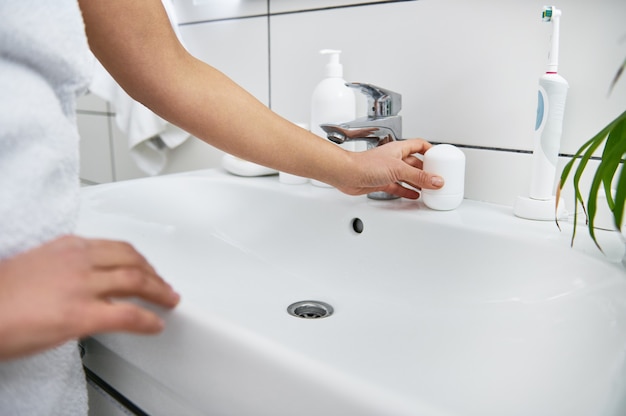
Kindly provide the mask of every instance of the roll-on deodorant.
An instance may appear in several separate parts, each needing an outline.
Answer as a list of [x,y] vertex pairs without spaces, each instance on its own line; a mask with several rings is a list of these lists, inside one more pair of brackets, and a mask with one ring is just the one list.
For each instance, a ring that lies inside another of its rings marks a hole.
[[444,144],[434,146],[425,153],[423,161],[423,167],[424,171],[441,176],[444,180],[444,186],[438,190],[423,189],[421,198],[428,207],[435,210],[452,210],[458,207],[462,202],[464,195],[465,165],[465,156],[463,152],[453,145]]

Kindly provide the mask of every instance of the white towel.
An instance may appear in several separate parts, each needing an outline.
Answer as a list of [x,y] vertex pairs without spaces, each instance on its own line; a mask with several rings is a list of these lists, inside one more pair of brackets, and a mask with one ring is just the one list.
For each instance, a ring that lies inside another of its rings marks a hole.
[[[75,122],[75,94],[86,91],[92,66],[80,11],[76,0],[23,0],[19,1],[0,1],[0,167],[0,259],[8,258],[64,234],[73,232],[78,206],[78,134]],[[17,360],[0,362],[0,415],[87,415],[87,393],[79,355],[74,341],[44,353]],[[32,309],[41,306],[32,303]]]
[[[132,159],[141,170],[150,175],[155,175],[161,172],[166,166],[170,150],[175,148],[183,143],[190,137],[188,133],[164,120],[140,103],[132,99],[116,82],[98,61],[90,87],[90,91],[101,98],[111,103],[116,115],[116,125],[127,137],[130,154]],[[163,0],[163,5],[167,13],[175,33],[182,42],[178,27],[174,9],[171,0]]]

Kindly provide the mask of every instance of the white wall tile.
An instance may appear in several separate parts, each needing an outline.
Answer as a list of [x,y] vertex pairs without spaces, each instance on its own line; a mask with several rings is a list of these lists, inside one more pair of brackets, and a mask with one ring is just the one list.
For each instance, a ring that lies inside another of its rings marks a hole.
[[267,13],[267,0],[173,0],[177,18],[179,23],[197,22],[202,21],[233,18],[259,15]]
[[[271,18],[272,84],[272,107],[289,118],[300,118],[308,112],[308,98],[315,84],[322,78],[324,59],[316,54],[320,48],[341,48],[346,80],[372,83],[401,93],[403,97],[404,132],[406,137],[426,137],[435,141],[446,141],[485,146],[520,147],[525,136],[522,131],[532,129],[536,83],[536,70],[524,80],[510,80],[524,71],[512,58],[513,51],[505,49],[500,56],[490,50],[503,49],[505,39],[494,35],[515,24],[503,21],[519,12],[519,8],[505,8],[503,19],[491,19],[488,7],[465,6],[465,2],[443,1],[416,1],[276,16]],[[293,97],[294,86],[300,83],[305,98]],[[532,49],[532,45],[520,45],[516,54],[525,53]],[[296,98],[300,104],[299,108],[288,103]],[[528,59],[522,59],[522,66],[532,65]]]
[[112,168],[111,149],[109,130],[109,117],[106,115],[82,114],[80,112],[77,116],[77,123],[80,136],[80,178],[89,182],[102,183],[110,182],[114,180]]
[[567,101],[561,150],[566,153],[574,153],[578,147],[626,109],[626,76],[622,79],[610,96],[607,95],[610,83],[619,67],[626,57],[626,0],[604,0],[593,2],[581,0],[562,1],[563,16],[561,20],[561,46],[559,72],[570,84]]
[[530,181],[530,155],[522,153],[508,152],[478,149],[462,148],[466,158],[465,198],[475,200],[483,201],[512,206],[518,195],[528,196]]
[[102,113],[107,113],[108,109],[107,102],[99,97],[91,93],[87,93],[77,99],[77,111],[86,111]]
[[[418,1],[271,16],[272,88],[272,108],[291,120],[307,118],[309,94],[322,76],[324,61],[316,52],[322,48],[341,48],[346,80],[370,82],[403,93],[404,135],[425,137],[434,140],[513,149],[532,149],[538,77],[544,73],[551,27],[539,19],[544,0],[510,0],[505,2],[492,0],[424,0]],[[572,84],[566,115],[562,150],[572,152],[587,137],[626,108],[626,85],[621,85],[607,101],[606,86],[625,54],[623,44],[619,47],[618,40],[623,34],[623,18],[626,14],[626,2],[619,0],[605,0],[602,8],[583,0],[572,0],[563,5],[561,72]],[[599,18],[597,9],[601,9],[605,19]]]

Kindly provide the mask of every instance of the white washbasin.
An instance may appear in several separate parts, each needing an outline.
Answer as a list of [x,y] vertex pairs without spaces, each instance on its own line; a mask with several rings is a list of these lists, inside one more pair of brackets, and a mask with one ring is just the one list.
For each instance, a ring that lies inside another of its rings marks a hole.
[[[620,261],[625,246],[615,233],[599,232],[607,257],[592,247],[582,226],[574,249],[570,248],[571,227],[565,223],[563,233],[552,223],[526,221],[513,216],[511,208],[465,200],[459,209],[449,212],[431,211],[418,201],[378,201],[346,196],[333,189],[279,184],[277,177],[239,178],[214,170],[83,188],[79,234],[131,241],[182,295],[182,302],[172,313],[158,310],[168,323],[165,332],[155,337],[120,334],[98,335],[87,343],[86,365],[150,414],[269,415],[535,415],[626,415],[626,271]],[[326,302],[334,307],[334,315],[321,319],[300,319],[285,312],[290,303],[312,299]],[[358,217],[364,230],[357,234],[352,223]]]

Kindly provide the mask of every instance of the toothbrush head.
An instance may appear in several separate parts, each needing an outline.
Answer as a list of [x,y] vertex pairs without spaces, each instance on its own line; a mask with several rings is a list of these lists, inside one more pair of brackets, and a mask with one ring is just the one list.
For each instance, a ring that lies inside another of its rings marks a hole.
[[553,7],[551,6],[544,6],[542,13],[542,21],[547,22],[549,22],[551,19],[552,15],[552,11]]
[[555,18],[560,17],[562,11],[558,9],[554,6],[544,6],[542,13],[542,21],[545,22],[550,22]]

